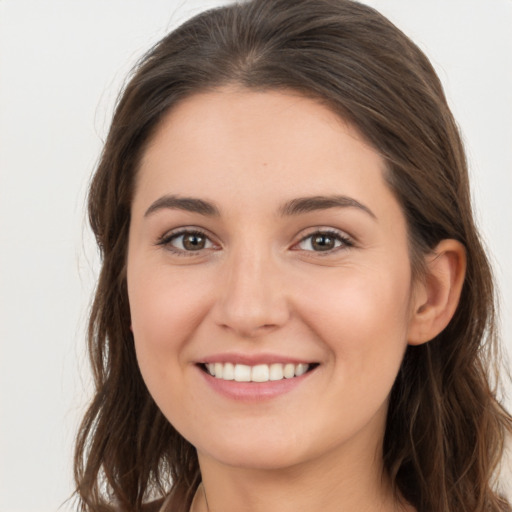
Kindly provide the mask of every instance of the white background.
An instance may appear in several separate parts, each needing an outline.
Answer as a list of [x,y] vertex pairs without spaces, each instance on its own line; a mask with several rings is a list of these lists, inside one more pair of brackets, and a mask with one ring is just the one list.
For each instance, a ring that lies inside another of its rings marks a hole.
[[[85,221],[84,204],[88,181],[98,156],[118,91],[125,76],[137,58],[172,27],[207,6],[220,5],[221,1],[188,0],[0,0],[0,512],[71,511],[71,503],[64,503],[72,492],[71,467],[73,437],[88,397],[89,380],[85,350],[85,325],[91,292],[98,267],[97,256]],[[503,296],[502,317],[505,336],[510,351],[512,327],[512,0],[368,0],[411,36],[431,58],[445,86],[452,107],[461,126],[469,154],[477,216],[493,259]]]

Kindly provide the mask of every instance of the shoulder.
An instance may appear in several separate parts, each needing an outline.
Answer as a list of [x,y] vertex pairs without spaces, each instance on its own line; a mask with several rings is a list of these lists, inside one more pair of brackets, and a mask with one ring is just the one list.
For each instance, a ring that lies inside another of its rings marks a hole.
[[142,511],[140,512],[160,512],[164,503],[164,498],[163,498],[147,503],[142,506]]
[[512,501],[512,437],[510,434],[506,439],[504,452],[499,473],[499,491],[510,501]]

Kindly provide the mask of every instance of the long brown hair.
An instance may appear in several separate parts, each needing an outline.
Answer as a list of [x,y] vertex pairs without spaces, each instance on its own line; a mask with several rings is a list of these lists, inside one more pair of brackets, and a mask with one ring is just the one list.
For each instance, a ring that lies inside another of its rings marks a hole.
[[255,0],[208,11],[190,20],[164,38],[140,61],[118,103],[104,150],[89,191],[89,219],[102,255],[102,268],[90,317],[89,347],[96,392],[79,431],[74,472],[82,511],[140,511],[144,502],[172,493],[171,510],[187,511],[200,479],[196,450],[167,422],[147,391],[138,368],[132,336],[126,282],[126,256],[134,182],[140,158],[164,115],[183,98],[198,92],[233,83],[255,90],[291,89],[321,101],[358,128],[387,163],[387,179],[407,218],[413,276],[421,278],[423,256],[445,237],[458,240],[467,248],[467,273],[458,309],[447,328],[427,344],[408,348],[391,394],[383,451],[384,463],[397,491],[420,512],[487,511],[511,511],[510,505],[493,489],[493,479],[501,457],[506,434],[512,432],[512,419],[496,399],[494,372],[498,363],[493,281],[490,268],[473,220],[466,161],[458,129],[449,109],[441,85],[428,59],[399,29],[372,8],[347,0]]

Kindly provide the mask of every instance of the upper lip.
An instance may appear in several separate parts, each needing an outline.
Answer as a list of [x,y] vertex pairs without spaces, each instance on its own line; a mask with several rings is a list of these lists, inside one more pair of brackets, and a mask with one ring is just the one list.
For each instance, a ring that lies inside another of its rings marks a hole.
[[283,355],[266,353],[260,354],[221,353],[203,357],[198,363],[206,364],[211,363],[225,363],[242,364],[250,366],[255,366],[259,364],[269,364],[280,363],[285,364],[289,363],[296,364],[311,364],[316,361],[301,358],[293,357],[289,355]]

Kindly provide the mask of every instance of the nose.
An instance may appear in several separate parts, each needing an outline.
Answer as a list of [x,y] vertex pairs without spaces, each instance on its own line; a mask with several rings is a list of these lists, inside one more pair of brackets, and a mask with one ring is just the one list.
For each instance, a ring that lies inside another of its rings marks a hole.
[[226,261],[219,281],[218,298],[215,308],[215,322],[223,328],[231,331],[244,338],[254,338],[275,330],[284,325],[290,317],[289,304],[286,296],[283,276],[275,257],[268,251],[258,251],[249,247],[231,255]]

